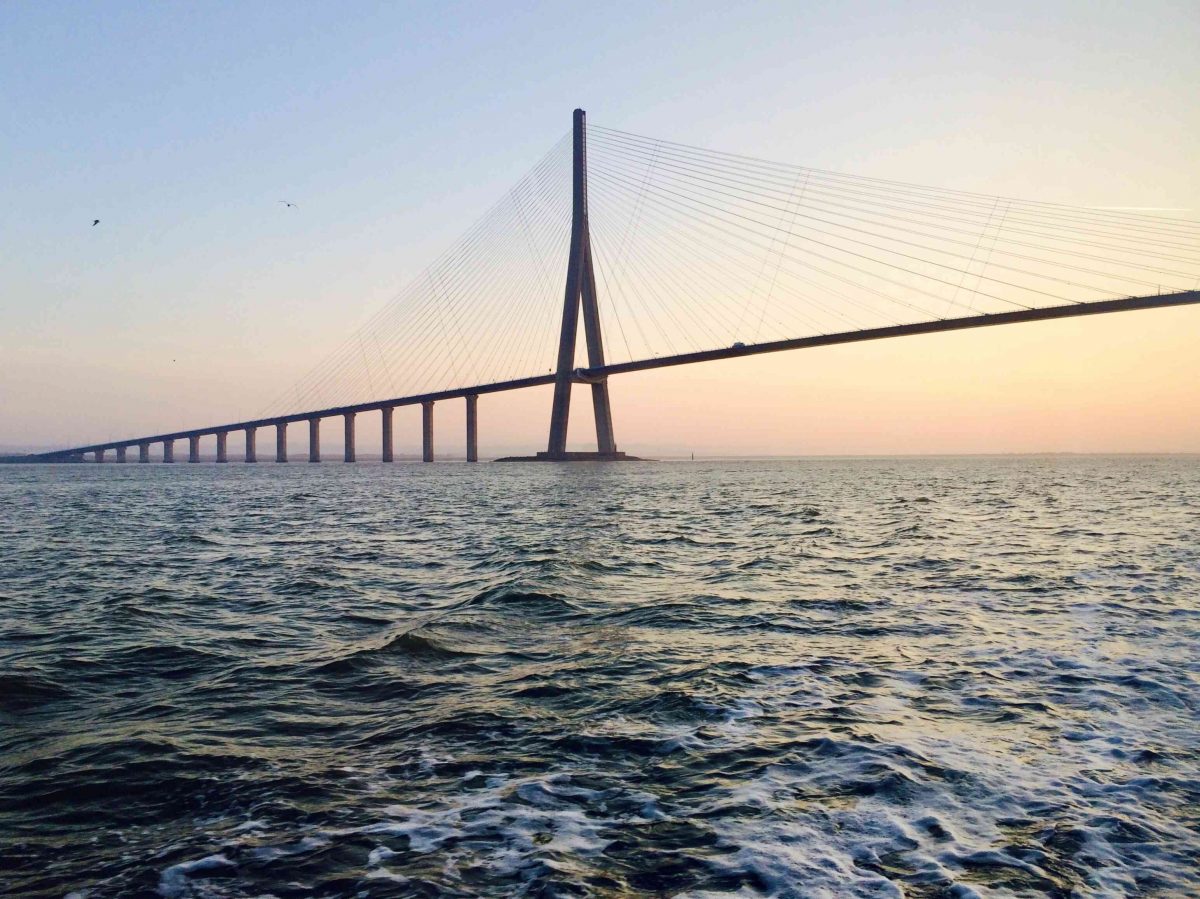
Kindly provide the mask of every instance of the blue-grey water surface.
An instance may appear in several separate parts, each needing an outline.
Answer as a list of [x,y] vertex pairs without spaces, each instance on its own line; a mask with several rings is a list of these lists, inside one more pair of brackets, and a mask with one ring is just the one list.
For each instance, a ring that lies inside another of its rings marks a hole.
[[15,896],[475,896],[1086,897],[1200,896],[1200,461],[1196,457],[1053,457],[571,465],[433,464],[0,466],[0,894]]

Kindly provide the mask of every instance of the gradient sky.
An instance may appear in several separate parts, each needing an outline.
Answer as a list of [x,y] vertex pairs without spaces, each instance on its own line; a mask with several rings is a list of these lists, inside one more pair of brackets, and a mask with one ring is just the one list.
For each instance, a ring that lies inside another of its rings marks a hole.
[[[1079,3],[686,3],[174,4],[7,2],[0,11],[0,446],[94,442],[253,416],[413,279],[563,134],[577,105],[596,123],[722,150],[875,177],[1082,206],[1168,207],[1200,220],[1200,6],[1194,2]],[[1200,309],[1186,308],[821,349],[626,376],[612,380],[618,443],[630,451],[784,454],[1051,451],[1200,451]],[[550,394],[542,390],[481,401],[481,450],[486,454],[543,446]],[[438,408],[439,448],[460,451],[461,404]],[[581,390],[571,440],[586,443],[590,413]],[[416,414],[404,413],[398,443],[417,446]],[[378,424],[363,421],[361,449],[378,445]]]

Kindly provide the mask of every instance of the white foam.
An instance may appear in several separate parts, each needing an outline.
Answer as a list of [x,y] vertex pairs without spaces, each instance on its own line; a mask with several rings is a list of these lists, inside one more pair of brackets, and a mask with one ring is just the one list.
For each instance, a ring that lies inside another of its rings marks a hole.
[[[1129,851],[1108,841],[1110,828],[1091,823],[1107,816],[1119,819],[1130,809],[1145,808],[1147,798],[1161,788],[1157,777],[1115,777],[1122,767],[1113,751],[1128,751],[1144,743],[1155,728],[1130,713],[1127,705],[1107,702],[1099,716],[1088,708],[1086,729],[1066,730],[1055,752],[1029,742],[1029,729],[1019,724],[991,723],[985,728],[966,726],[948,715],[924,715],[912,703],[922,679],[900,673],[854,706],[871,724],[858,727],[872,736],[832,739],[816,761],[765,766],[758,775],[710,795],[702,809],[720,833],[720,844],[733,851],[714,862],[731,874],[752,873],[780,896],[898,896],[899,885],[871,870],[884,856],[901,857],[914,878],[942,886],[951,896],[979,896],[978,890],[959,879],[968,866],[1002,866],[1033,878],[1051,877],[1047,872],[1002,850],[1015,840],[998,822],[1025,819],[1051,827],[1061,816],[1046,809],[1063,809],[1084,837],[1091,871],[1077,871],[1091,896],[1120,898],[1139,888],[1136,870],[1169,883],[1200,883],[1177,854],[1172,872],[1168,839],[1161,852]],[[755,732],[760,720],[744,712],[756,707],[775,719],[792,706],[795,692],[804,707],[827,705],[820,694],[845,690],[845,686],[794,668],[775,668],[754,673],[761,687],[728,706],[725,726],[706,749],[752,749],[762,736]],[[896,776],[912,786],[909,793],[828,796],[825,791],[855,780],[884,781]],[[1041,658],[1028,663],[1098,673],[1099,661]],[[1140,822],[1186,846],[1190,835],[1179,825],[1158,817],[1156,823]],[[1174,703],[1166,702],[1156,712],[1174,714]],[[1164,722],[1176,733],[1180,721]],[[803,894],[793,892],[797,883],[804,883]],[[739,815],[739,807],[756,811]]]
[[239,825],[233,829],[233,833],[237,833],[254,830],[267,830],[268,824],[261,820],[250,820]]
[[260,861],[269,861],[284,857],[306,853],[329,845],[329,838],[319,835],[308,835],[294,843],[277,846],[260,846],[247,851],[249,856]]
[[369,853],[367,862],[369,867],[377,867],[384,861],[397,855],[396,852],[384,846],[378,846]]
[[[518,873],[532,866],[560,870],[569,877],[584,860],[599,855],[611,842],[603,832],[619,823],[647,822],[665,817],[654,795],[637,790],[620,791],[619,796],[576,783],[571,772],[558,772],[547,775],[512,779],[501,776],[489,776],[487,788],[459,793],[432,807],[393,805],[384,810],[388,820],[336,833],[357,833],[404,838],[408,843],[402,850],[380,845],[371,851],[366,862],[374,870],[406,853],[429,854],[446,850],[453,839],[458,854],[465,853],[471,864],[484,864],[499,875]],[[449,877],[457,877],[458,855],[448,853],[443,872]],[[639,810],[619,817],[609,812],[609,802],[618,797],[623,807]]]
[[176,864],[164,870],[161,875],[158,887],[159,893],[167,899],[183,896],[192,877],[218,871],[229,871],[237,866],[222,854],[215,854],[197,860]]
[[368,872],[366,876],[371,880],[384,880],[401,885],[405,885],[411,882],[410,878],[385,869],[375,869]]

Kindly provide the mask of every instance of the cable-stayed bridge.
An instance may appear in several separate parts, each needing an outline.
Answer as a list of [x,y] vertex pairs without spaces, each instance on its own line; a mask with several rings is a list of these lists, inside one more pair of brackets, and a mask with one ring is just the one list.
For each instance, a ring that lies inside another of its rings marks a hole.
[[[142,463],[161,445],[161,461],[174,462],[176,442],[188,440],[188,461],[200,462],[202,440],[215,440],[217,462],[229,461],[228,435],[244,434],[244,461],[258,461],[258,430],[274,429],[276,462],[288,462],[288,425],[308,427],[310,461],[321,461],[320,426],[325,419],[342,419],[345,462],[356,459],[355,422],[359,414],[380,413],[383,462],[394,460],[393,415],[395,408],[419,404],[423,411],[423,458],[433,461],[433,404],[461,398],[465,405],[467,459],[477,461],[478,399],[483,395],[553,384],[554,394],[544,460],[619,459],[607,380],[623,373],[765,353],[971,328],[1200,303],[1200,222],[1108,209],[1016,200],[856,176],[754,159],[589,125],[576,109],[572,129],[496,204],[421,276],[259,416],[247,420],[67,448],[24,458],[30,461],[128,460],[133,449]],[[572,388],[590,388],[597,436],[597,452],[571,453],[566,448]],[[576,358],[581,318],[587,364]]]

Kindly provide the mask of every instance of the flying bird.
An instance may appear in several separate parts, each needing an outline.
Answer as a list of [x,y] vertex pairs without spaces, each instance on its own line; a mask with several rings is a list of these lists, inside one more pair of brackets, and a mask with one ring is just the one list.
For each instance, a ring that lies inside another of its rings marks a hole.
[[280,200],[279,202],[290,208],[297,208],[295,204],[291,202],[284,200]]
[[92,224],[92,228],[99,224],[100,220],[99,219],[95,219]]

